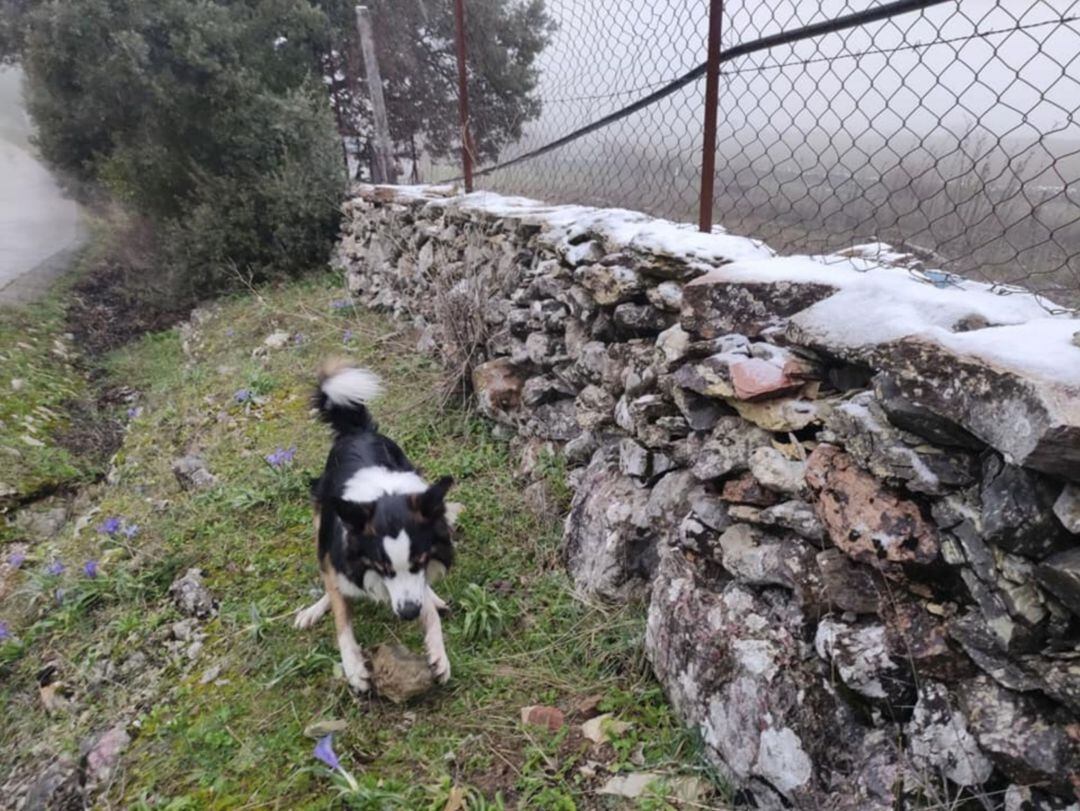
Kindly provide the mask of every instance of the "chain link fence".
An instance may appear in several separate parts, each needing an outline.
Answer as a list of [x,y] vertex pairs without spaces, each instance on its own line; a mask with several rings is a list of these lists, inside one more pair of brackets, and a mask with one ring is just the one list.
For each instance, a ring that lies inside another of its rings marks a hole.
[[[1067,307],[1080,303],[1080,0],[1037,0],[1027,3],[962,0],[934,4],[829,32],[805,31],[854,14],[898,5],[868,0],[821,0],[817,2],[727,0],[723,5],[713,221],[732,232],[758,237],[780,252],[830,253],[858,244],[884,242],[920,258],[928,266],[993,283],[1003,292],[1022,284]],[[700,191],[704,79],[709,11],[708,0],[547,0],[546,10],[558,26],[538,62],[541,116],[525,126],[521,140],[503,149],[496,165],[478,167],[476,187],[545,200],[629,208],[680,221],[696,221]],[[652,95],[659,98],[623,116],[627,107]],[[556,148],[546,148],[584,128],[588,130]],[[616,120],[589,130],[609,115]]]

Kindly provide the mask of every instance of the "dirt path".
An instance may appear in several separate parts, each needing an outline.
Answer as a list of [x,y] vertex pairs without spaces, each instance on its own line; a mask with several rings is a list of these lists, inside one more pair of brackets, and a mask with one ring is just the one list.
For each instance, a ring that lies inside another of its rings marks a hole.
[[32,128],[23,108],[20,95],[21,74],[15,69],[0,68],[0,305],[29,301],[41,296],[52,279],[66,268],[83,239],[84,230],[78,205],[65,195],[54,177],[33,155],[29,140]]

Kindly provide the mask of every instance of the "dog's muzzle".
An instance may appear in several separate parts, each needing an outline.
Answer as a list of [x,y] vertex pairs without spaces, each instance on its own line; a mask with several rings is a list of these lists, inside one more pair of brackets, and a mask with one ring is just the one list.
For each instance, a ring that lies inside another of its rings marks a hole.
[[403,620],[415,620],[419,615],[421,611],[421,605],[417,602],[410,601],[402,603],[400,606],[395,605],[394,610],[396,615]]

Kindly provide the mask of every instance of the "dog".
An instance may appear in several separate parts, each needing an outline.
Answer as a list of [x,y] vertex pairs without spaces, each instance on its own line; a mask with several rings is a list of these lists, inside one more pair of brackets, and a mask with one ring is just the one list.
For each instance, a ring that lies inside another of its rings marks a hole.
[[422,624],[428,661],[437,682],[445,684],[450,679],[450,666],[444,643],[439,613],[448,607],[434,592],[431,585],[446,574],[454,559],[445,495],[454,482],[447,475],[428,485],[395,442],[380,433],[366,405],[383,390],[376,374],[341,361],[328,361],[321,370],[312,403],[320,418],[333,428],[334,439],[322,474],[312,485],[317,552],[325,593],[317,602],[297,612],[294,625],[303,630],[311,627],[329,611],[333,614],[344,673],[351,688],[365,694],[372,686],[364,655],[353,634],[350,600],[364,597],[389,604],[394,614],[402,620],[418,620]]

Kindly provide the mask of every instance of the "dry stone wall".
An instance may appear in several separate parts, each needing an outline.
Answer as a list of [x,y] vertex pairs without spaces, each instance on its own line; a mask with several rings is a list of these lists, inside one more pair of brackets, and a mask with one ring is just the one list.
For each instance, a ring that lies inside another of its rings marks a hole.
[[578,590],[594,598],[648,601],[646,652],[679,714],[700,730],[709,758],[758,808],[867,809],[945,807],[963,792],[998,810],[1080,809],[1080,406],[1080,322],[1048,314],[1030,295],[1007,295],[923,268],[877,244],[828,258],[776,257],[761,243],[719,233],[708,235],[628,212],[540,204],[482,194],[455,197],[448,189],[363,187],[349,200],[340,252],[350,290],[362,304],[407,318],[420,332],[419,346],[470,370],[478,405],[518,445],[526,473],[544,451],[563,455],[574,500],[565,524],[564,557]]

